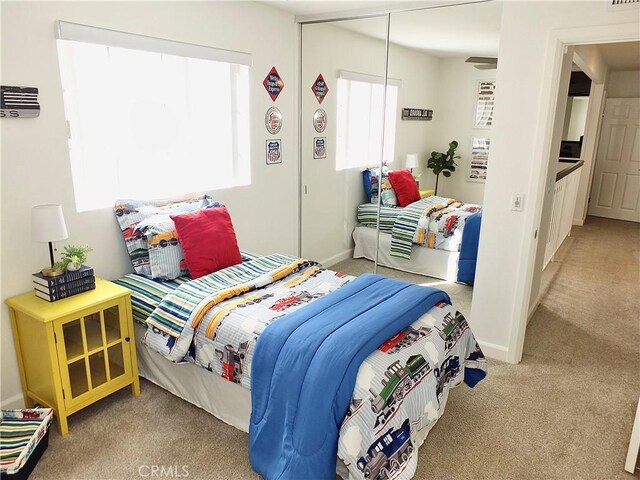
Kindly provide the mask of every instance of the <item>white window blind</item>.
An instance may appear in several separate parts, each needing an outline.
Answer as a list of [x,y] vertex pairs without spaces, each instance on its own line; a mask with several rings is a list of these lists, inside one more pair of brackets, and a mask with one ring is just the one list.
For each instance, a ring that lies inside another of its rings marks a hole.
[[69,146],[77,210],[82,211],[111,206],[117,198],[160,198],[241,185],[250,184],[249,97],[249,75],[250,55],[63,22],[58,22],[58,48],[65,109],[70,131]]
[[[380,152],[382,152],[383,160],[389,164],[394,158],[398,87],[402,84],[399,80],[387,79],[386,109],[383,109],[384,97],[384,78],[352,72],[340,71],[337,83],[337,94],[338,104],[336,125],[337,133],[336,169],[340,170],[378,164],[380,160]],[[384,129],[384,152],[383,149],[383,125]]]

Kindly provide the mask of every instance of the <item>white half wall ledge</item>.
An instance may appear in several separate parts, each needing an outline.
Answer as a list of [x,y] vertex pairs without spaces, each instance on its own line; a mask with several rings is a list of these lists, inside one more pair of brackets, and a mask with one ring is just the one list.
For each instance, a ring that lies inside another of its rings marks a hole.
[[476,340],[482,350],[485,357],[504,362],[510,363],[508,359],[508,349],[504,346],[482,341],[480,340]]

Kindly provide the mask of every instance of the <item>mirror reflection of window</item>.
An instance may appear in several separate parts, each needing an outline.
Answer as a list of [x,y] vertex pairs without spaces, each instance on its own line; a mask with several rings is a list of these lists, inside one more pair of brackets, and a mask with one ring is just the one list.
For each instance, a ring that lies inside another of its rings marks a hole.
[[337,109],[336,132],[337,141],[336,160],[336,170],[340,170],[379,164],[379,153],[382,149],[383,129],[383,114],[384,122],[385,142],[384,146],[383,159],[388,162],[393,161],[394,155],[398,87],[394,85],[387,85],[386,108],[383,113],[384,93],[384,86],[383,79],[372,77],[372,81],[360,81],[351,79],[347,72],[343,72],[337,82]]

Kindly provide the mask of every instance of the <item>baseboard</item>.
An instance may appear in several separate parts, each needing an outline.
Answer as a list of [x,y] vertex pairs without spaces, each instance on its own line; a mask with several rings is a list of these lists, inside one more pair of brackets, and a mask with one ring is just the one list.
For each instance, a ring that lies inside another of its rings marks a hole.
[[15,395],[6,399],[1,400],[0,403],[2,409],[10,410],[13,409],[21,409],[25,407],[24,402],[24,398],[22,393]]
[[326,268],[329,268],[334,265],[342,261],[352,258],[353,254],[353,249],[349,249],[336,255],[330,257],[319,262]]
[[575,219],[575,217],[572,221],[572,225],[577,226],[583,226],[584,224],[584,219]]
[[493,359],[502,361],[507,363],[507,355],[508,351],[507,347],[477,340],[477,341],[483,352],[485,356]]

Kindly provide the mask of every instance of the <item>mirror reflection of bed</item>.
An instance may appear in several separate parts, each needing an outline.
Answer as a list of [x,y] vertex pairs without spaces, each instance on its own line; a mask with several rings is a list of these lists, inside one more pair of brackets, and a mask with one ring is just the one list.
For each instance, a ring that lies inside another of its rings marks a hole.
[[[302,256],[312,256],[333,269],[356,275],[371,271],[425,285],[435,285],[448,291],[464,313],[470,313],[474,269],[463,279],[458,278],[460,257],[473,261],[478,245],[471,242],[466,258],[460,250],[464,228],[445,228],[447,218],[463,226],[467,217],[483,204],[484,182],[471,168],[472,144],[480,140],[490,144],[491,125],[476,123],[479,82],[495,80],[501,8],[499,4],[487,3],[395,13],[390,15],[386,116],[372,105],[358,104],[359,117],[352,118],[347,130],[337,117],[344,106],[344,91],[338,85],[355,81],[374,84],[384,75],[386,17],[370,18],[320,24],[303,24],[303,85],[307,85],[311,76],[322,70],[330,87],[335,84],[334,95],[328,95],[322,106],[330,115],[326,135],[328,151],[319,175],[319,161],[310,157],[313,138],[319,135],[305,124],[319,104],[303,89],[303,179]],[[424,232],[415,235],[408,255],[396,256],[392,250],[394,223],[407,209],[388,202],[386,169],[397,173],[408,168],[407,157],[417,153],[418,163],[411,170],[424,210],[439,204],[444,205],[445,214],[435,212],[435,220],[441,218],[437,230],[429,230],[438,223],[426,215],[417,220]],[[440,174],[437,197],[433,196],[436,176],[426,167],[431,151],[445,152],[452,139],[458,141],[456,169],[448,179]],[[372,198],[362,171],[369,168],[376,184],[380,157],[384,162],[379,222],[377,196]],[[402,120],[402,108],[433,109],[433,120]],[[339,249],[329,247],[321,232],[338,232],[342,242]],[[384,144],[379,137],[355,138],[365,126],[370,134],[384,123]],[[313,189],[326,197],[323,213],[314,210]],[[340,154],[350,156],[351,168],[340,169]],[[349,50],[331,41],[332,37],[349,39]],[[454,200],[460,203],[459,210],[447,216],[447,212]],[[483,57],[487,63],[466,62],[471,57]],[[362,50],[368,51],[366,64],[361,61]],[[365,113],[378,113],[376,118],[368,118]],[[340,197],[339,205],[334,204],[334,195]],[[345,249],[354,253],[346,259]],[[442,24],[452,26],[443,32]],[[345,49],[356,55],[351,59]],[[336,178],[342,179],[328,187]],[[322,255],[317,244],[322,243]]]

